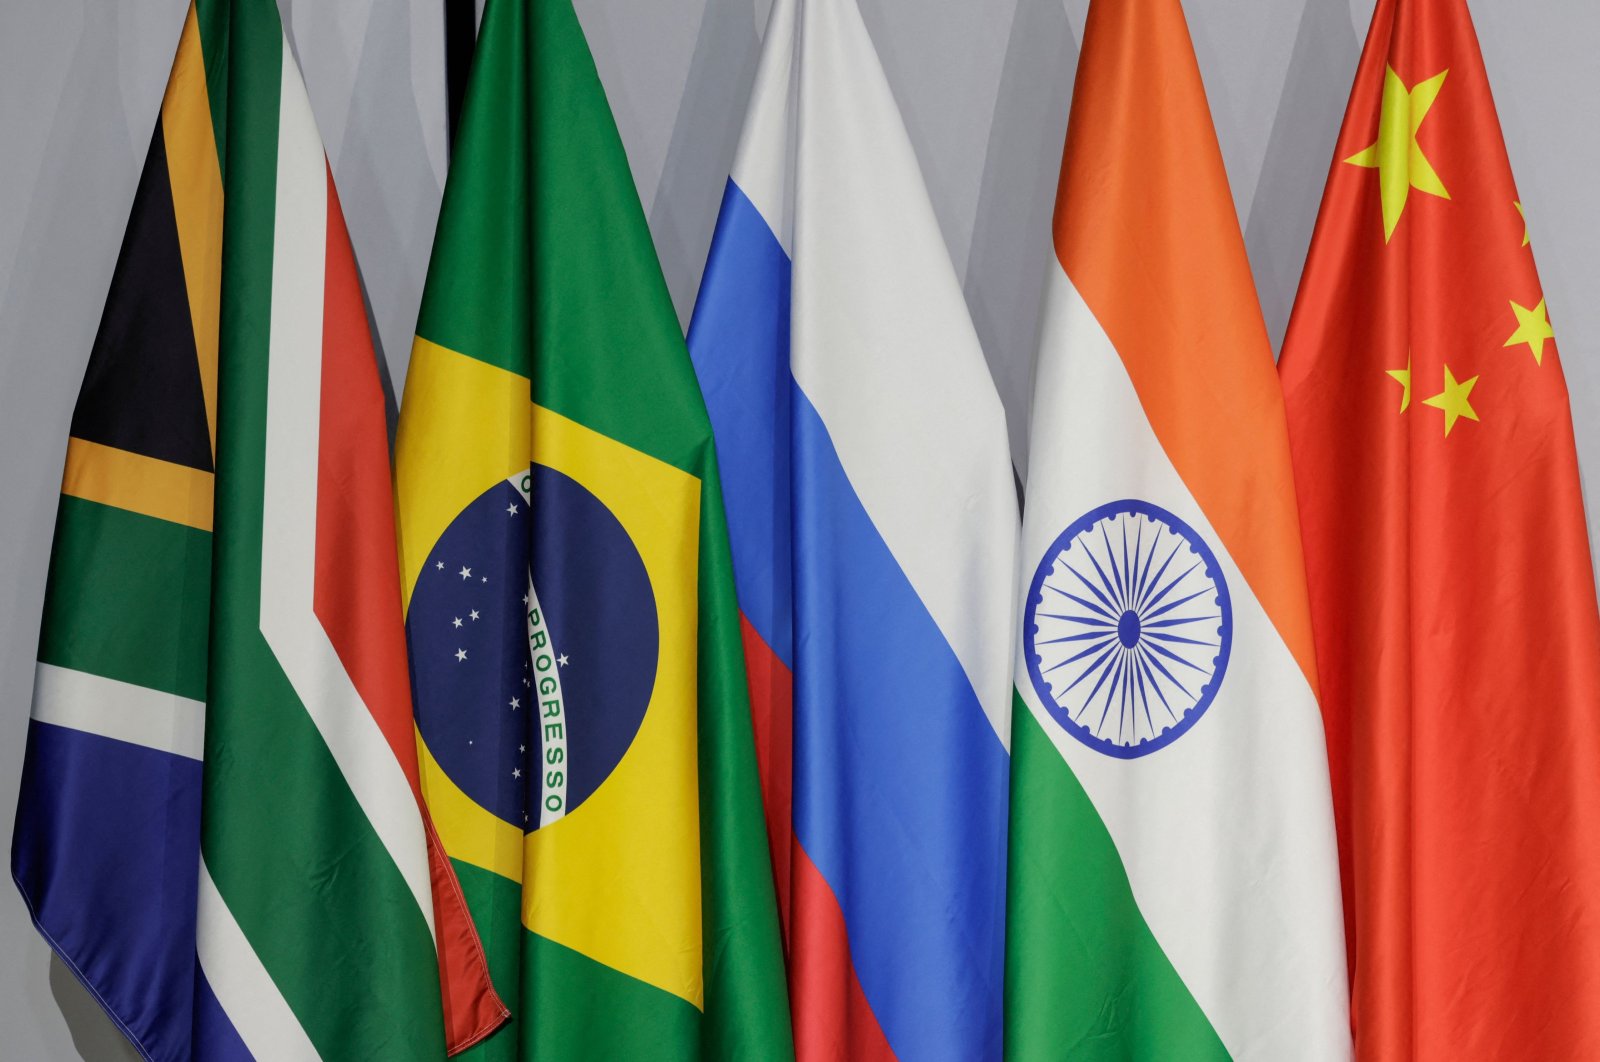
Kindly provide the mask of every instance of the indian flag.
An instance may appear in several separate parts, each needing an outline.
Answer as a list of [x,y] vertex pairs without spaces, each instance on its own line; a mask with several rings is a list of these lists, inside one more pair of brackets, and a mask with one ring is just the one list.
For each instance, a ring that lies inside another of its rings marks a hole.
[[196,946],[204,980],[195,1005],[196,1055],[209,1058],[434,1060],[483,1038],[506,1019],[456,881],[422,804],[404,636],[383,398],[352,250],[307,96],[272,0],[234,0],[230,8],[221,301],[212,599]]
[[1207,104],[1179,0],[1093,4],[1088,17],[1064,155],[1034,397],[1027,500],[1019,565],[1020,638],[1015,677],[1005,1045],[1011,1058],[1342,1060],[1350,1055],[1344,949],[1330,796],[1283,404]]

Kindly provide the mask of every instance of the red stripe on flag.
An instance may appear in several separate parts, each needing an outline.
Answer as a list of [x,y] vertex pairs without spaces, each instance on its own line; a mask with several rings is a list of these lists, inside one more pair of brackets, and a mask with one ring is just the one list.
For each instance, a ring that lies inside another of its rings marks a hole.
[[789,975],[797,1060],[847,1059],[858,1060],[894,1059],[894,1055],[862,989],[852,963],[843,912],[828,883],[795,838],[793,830],[793,674],[741,612],[741,631],[747,668],[757,759]]
[[374,718],[409,781],[423,820],[427,843],[447,1041],[451,1055],[472,1045],[501,1025],[509,1014],[490,982],[483,951],[455,877],[422,801],[400,596],[398,559],[384,400],[351,246],[332,178],[329,173],[318,475],[314,610],[355,689]]
[[848,1059],[857,1062],[891,1060],[895,1057],[863,991],[850,956],[847,929],[841,907],[834,892],[798,841],[792,845],[792,935],[790,941],[790,990],[797,1061]]
[[318,481],[314,609],[353,684],[387,740],[415,792],[420,793],[407,660],[399,590],[398,562],[384,402],[353,258],[340,207],[329,179]]
[[754,740],[784,945],[787,952],[789,941],[793,784],[793,750],[792,673],[741,612],[741,632],[747,669]]

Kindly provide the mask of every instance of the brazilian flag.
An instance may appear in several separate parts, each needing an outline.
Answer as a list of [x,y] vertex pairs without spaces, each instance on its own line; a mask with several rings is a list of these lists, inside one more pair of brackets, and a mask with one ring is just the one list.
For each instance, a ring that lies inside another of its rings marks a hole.
[[399,539],[425,798],[460,879],[500,994],[513,1004],[516,1021],[465,1056],[474,1059],[784,1058],[792,1052],[777,916],[762,815],[726,528],[710,426],[612,116],[570,0],[490,0],[485,12],[410,361],[397,444]]

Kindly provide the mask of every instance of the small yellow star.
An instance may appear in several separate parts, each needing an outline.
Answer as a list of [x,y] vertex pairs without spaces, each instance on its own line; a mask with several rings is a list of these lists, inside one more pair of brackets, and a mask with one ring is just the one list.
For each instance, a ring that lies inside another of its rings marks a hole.
[[1408,354],[1407,366],[1403,369],[1386,370],[1386,374],[1402,384],[1403,390],[1400,408],[1400,412],[1405,412],[1411,402],[1411,358]]
[[1520,202],[1513,203],[1519,214],[1524,220],[1525,229],[1521,246],[1525,247],[1529,245],[1531,241],[1531,236],[1526,221],[1525,210]]
[[1445,199],[1451,198],[1417,141],[1417,133],[1440,91],[1449,70],[1439,73],[1408,90],[1392,67],[1387,67],[1384,82],[1378,136],[1375,143],[1344,161],[1349,164],[1378,170],[1386,243],[1391,239],[1407,203],[1411,188]]
[[1542,298],[1532,310],[1522,306],[1513,300],[1510,305],[1518,321],[1518,328],[1503,345],[1509,347],[1526,343],[1532,352],[1537,364],[1541,365],[1545,342],[1554,338],[1553,330],[1548,320],[1545,302]]
[[1423,400],[1423,404],[1443,411],[1445,416],[1444,431],[1447,437],[1460,417],[1465,417],[1474,421],[1479,421],[1479,417],[1470,405],[1469,396],[1479,378],[1475,376],[1462,382],[1457,381],[1449,368],[1444,366],[1444,389],[1440,394]]

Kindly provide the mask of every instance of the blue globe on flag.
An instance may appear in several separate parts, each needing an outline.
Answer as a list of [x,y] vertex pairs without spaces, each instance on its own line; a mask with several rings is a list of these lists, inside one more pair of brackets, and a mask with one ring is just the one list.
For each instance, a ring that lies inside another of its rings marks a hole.
[[417,581],[408,615],[418,727],[431,755],[464,795],[494,816],[529,832],[560,819],[594,793],[616,767],[640,728],[655,681],[659,643],[656,602],[643,561],[621,523],[589,490],[559,471],[535,463],[529,474],[497,483],[468,505],[440,536]]

